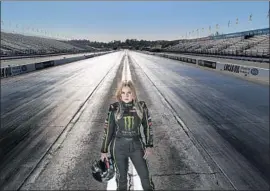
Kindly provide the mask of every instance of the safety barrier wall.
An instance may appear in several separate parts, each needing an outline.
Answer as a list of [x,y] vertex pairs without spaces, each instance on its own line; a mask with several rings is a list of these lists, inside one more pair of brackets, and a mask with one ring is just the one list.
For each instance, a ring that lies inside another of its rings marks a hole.
[[236,64],[229,63],[225,62],[223,63],[215,61],[213,61],[210,59],[202,59],[192,58],[192,56],[187,56],[179,55],[179,56],[164,54],[159,54],[147,52],[142,52],[144,53],[152,55],[156,55],[158,56],[176,60],[197,65],[197,66],[210,68],[214,70],[218,70],[227,73],[233,73],[240,76],[257,79],[264,80],[269,80],[269,69],[261,68],[253,66],[248,66]]
[[69,63],[85,59],[87,59],[87,57],[85,56],[81,56],[79,57],[68,58],[56,60],[55,59],[54,64],[55,66]]
[[[96,52],[85,52],[83,53],[67,53],[51,54],[39,55],[35,55],[19,56],[15,56],[7,57],[3,55],[1,55],[0,60],[9,60],[16,59],[31,58],[38,58],[47,57],[62,56],[68,56],[76,54],[83,55],[87,54],[91,53],[89,54],[93,54]],[[106,50],[105,52],[107,52]]]
[[10,66],[1,68],[0,73],[1,71],[1,78],[5,78],[13,76],[19,75],[37,70],[46,69],[44,68],[52,67],[69,63],[85,59],[93,58],[94,57],[103,55],[114,52],[115,51],[108,51],[110,52],[95,53],[95,54],[80,56],[79,57],[65,58],[56,60],[52,60],[30,64],[15,66]]
[[262,79],[265,80],[269,80],[269,69],[267,69],[251,66],[238,65],[234,64],[226,63],[222,63],[218,62],[217,64],[217,68],[215,69],[228,73],[233,73],[242,76],[252,78]]

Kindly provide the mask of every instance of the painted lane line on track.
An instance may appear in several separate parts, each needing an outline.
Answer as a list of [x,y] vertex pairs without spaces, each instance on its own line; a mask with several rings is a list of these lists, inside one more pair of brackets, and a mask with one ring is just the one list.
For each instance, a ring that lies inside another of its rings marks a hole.
[[[134,190],[143,190],[141,183],[140,177],[139,177],[137,172],[131,160],[129,158],[130,167],[132,167],[132,179],[133,181],[131,183],[133,187]],[[126,69],[127,75],[126,73],[127,79],[128,80],[132,81],[131,73],[129,64],[130,64],[128,60],[128,54],[126,57]]]
[[[129,165],[128,172],[128,190],[143,190],[141,183],[140,177],[139,177],[135,168],[132,162],[129,157],[129,162],[128,167]],[[127,53],[125,54],[123,70],[122,75],[122,81],[128,80],[132,81],[130,69],[128,60]],[[107,190],[115,190],[117,189],[116,180],[115,176],[108,182],[107,186]]]
[[[132,175],[131,180],[132,180],[131,185],[132,185],[131,189],[131,191],[133,186],[133,190],[143,190],[141,183],[140,177],[139,177],[135,168],[131,160],[129,158],[129,162],[130,170]],[[128,80],[132,81],[131,73],[129,64],[130,64],[128,60],[128,55],[126,55],[125,63],[126,67],[126,80]]]

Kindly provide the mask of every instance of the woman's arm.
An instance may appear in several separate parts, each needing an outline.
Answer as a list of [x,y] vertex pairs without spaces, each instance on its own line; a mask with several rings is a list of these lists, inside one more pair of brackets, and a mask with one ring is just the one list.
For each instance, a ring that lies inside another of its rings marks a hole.
[[114,111],[113,113],[114,109],[114,106],[111,104],[109,108],[107,117],[105,121],[105,125],[104,132],[103,140],[101,150],[102,153],[107,153],[108,151],[108,147],[112,139],[115,129],[115,124]]
[[153,137],[152,122],[151,117],[149,113],[149,111],[145,102],[143,101],[141,101],[143,109],[143,115],[142,124],[144,128],[145,140],[146,144],[146,148],[151,147],[153,147]]

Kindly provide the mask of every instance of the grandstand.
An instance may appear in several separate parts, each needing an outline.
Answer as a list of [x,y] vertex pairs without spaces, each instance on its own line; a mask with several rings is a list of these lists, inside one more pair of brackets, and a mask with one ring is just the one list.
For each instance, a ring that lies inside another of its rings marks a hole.
[[[224,55],[222,56],[245,57],[269,58],[269,27],[264,29],[260,29],[235,33],[207,37],[194,39],[187,39],[176,41],[164,41],[164,45],[157,48],[159,41],[149,42],[152,43],[152,48],[148,48],[154,51],[158,51],[204,55],[211,56]],[[30,55],[68,54],[108,50],[113,48],[114,44],[108,43],[104,48],[94,48],[92,44],[87,40],[61,41],[54,39],[17,34],[2,32],[1,30],[1,57],[11,56]],[[138,44],[134,43],[134,44],[117,45],[123,48],[127,47],[133,50],[135,45],[138,49]],[[139,48],[143,50],[143,47]]]
[[265,58],[269,58],[270,54],[269,53],[269,28],[264,28],[266,29],[261,29],[241,32],[237,33],[221,35],[195,39],[187,40],[179,40],[179,44],[165,48],[162,50],[168,52],[187,53],[205,54],[212,55],[220,55],[235,56],[258,57]]
[[59,41],[55,39],[46,38],[31,36],[27,36],[19,34],[15,34],[11,33],[1,32],[1,57],[6,56],[30,55],[38,55],[51,54],[72,53],[78,53],[87,52],[95,50],[91,47],[83,48],[61,41]]

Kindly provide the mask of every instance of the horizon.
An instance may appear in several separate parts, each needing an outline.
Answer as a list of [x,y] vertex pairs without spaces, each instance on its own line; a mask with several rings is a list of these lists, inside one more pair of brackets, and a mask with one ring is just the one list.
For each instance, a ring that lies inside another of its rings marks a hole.
[[[124,41],[127,39],[132,39],[152,41],[163,40],[171,41],[175,40],[197,38],[208,36],[218,31],[221,34],[225,34],[245,31],[264,28],[269,28],[269,17],[267,17],[269,9],[269,1],[251,2],[220,2],[216,1],[188,2],[181,1],[147,2],[89,2],[58,2],[1,2],[1,11],[2,15],[1,22],[1,30],[9,32],[15,32],[23,34],[43,36],[56,38],[86,40],[99,42]],[[235,23],[238,17],[238,24]],[[211,25],[211,32],[208,30]],[[215,27],[218,23],[218,28]]]

